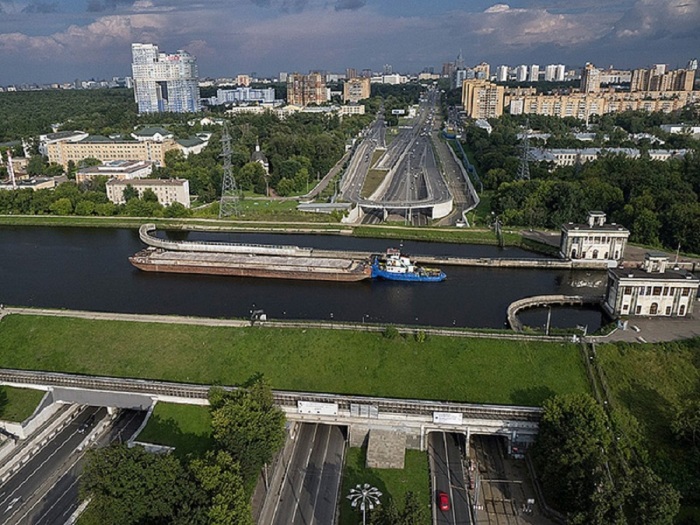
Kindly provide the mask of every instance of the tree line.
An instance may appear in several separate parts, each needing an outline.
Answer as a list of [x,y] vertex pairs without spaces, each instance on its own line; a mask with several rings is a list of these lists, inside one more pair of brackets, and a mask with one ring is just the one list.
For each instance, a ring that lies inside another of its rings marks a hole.
[[214,447],[202,455],[179,458],[173,454],[152,454],[137,446],[129,449],[126,445],[117,445],[89,451],[85,468],[80,483],[81,498],[92,498],[90,503],[80,520],[88,525],[253,525],[250,500],[263,465],[270,462],[285,441],[285,418],[283,412],[273,404],[270,386],[260,378],[256,378],[246,388],[231,392],[214,387],[209,395]]
[[612,420],[597,402],[588,394],[573,394],[551,398],[544,403],[537,440],[530,452],[549,505],[563,512],[572,525],[672,525],[680,508],[680,493],[671,485],[663,481],[648,464],[648,455],[639,437],[631,437],[618,431],[614,419],[623,415],[613,413]]
[[[477,165],[486,191],[490,198],[492,211],[498,215],[503,224],[514,226],[556,228],[567,222],[584,222],[588,210],[602,210],[607,214],[609,222],[616,222],[630,229],[632,242],[674,249],[680,246],[685,252],[700,253],[700,142],[684,136],[677,140],[692,148],[685,157],[662,162],[652,160],[643,152],[640,158],[630,158],[620,154],[609,153],[584,164],[556,167],[546,162],[530,162],[530,180],[516,180],[521,155],[520,142],[516,135],[522,131],[523,120],[507,116],[492,122],[494,130],[490,135],[472,125],[465,132],[465,143]],[[575,121],[568,122],[550,117],[533,119],[530,126],[550,132],[559,137],[570,132]],[[640,118],[650,126],[657,114],[644,116],[632,112],[602,118],[614,122],[614,130],[624,125],[633,129]]]

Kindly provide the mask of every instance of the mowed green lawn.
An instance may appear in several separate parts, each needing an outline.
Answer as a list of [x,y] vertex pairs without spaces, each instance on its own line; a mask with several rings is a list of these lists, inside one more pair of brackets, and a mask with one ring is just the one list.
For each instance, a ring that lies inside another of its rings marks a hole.
[[16,422],[22,422],[32,414],[45,394],[45,391],[31,389],[17,388],[6,386],[0,386],[0,420]]
[[213,440],[211,436],[211,418],[208,406],[188,405],[183,405],[168,403],[158,403],[146,426],[136,439],[140,441],[176,447],[176,455],[183,457],[190,453],[201,454],[213,447]]
[[589,391],[576,345],[567,344],[438,337],[430,337],[420,344],[411,337],[384,338],[382,334],[314,329],[285,329],[208,327],[172,324],[155,324],[14,315],[9,315],[0,321],[0,367],[68,372],[84,374],[157,379],[208,384],[239,384],[262,372],[276,389],[358,394],[365,395],[537,406],[552,394]]
[[410,491],[417,495],[426,508],[426,514],[430,516],[430,479],[427,453],[415,450],[406,450],[404,469],[371,469],[366,467],[366,448],[348,448],[346,457],[341,494],[340,525],[356,525],[362,523],[361,513],[352,507],[347,497],[351,488],[368,483],[380,490],[383,495],[380,500],[381,504],[387,505],[389,500],[393,500],[399,509],[404,509],[405,494]]

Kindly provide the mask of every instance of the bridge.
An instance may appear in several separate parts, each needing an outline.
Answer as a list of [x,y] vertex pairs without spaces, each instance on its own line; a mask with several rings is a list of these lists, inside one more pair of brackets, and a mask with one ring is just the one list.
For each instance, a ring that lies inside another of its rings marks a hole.
[[559,295],[540,295],[525,298],[515,301],[508,306],[507,315],[509,326],[514,330],[518,332],[523,332],[523,325],[517,316],[520,311],[527,308],[547,306],[578,305],[600,305],[602,300],[601,296],[560,295]]
[[[537,433],[541,411],[539,407],[476,404],[439,401],[402,399],[274,390],[273,394],[274,402],[283,410],[290,421],[321,423],[348,427],[350,446],[361,446],[372,429],[391,429],[405,434],[408,448],[425,450],[427,446],[427,434],[434,431],[473,434],[503,435],[509,443],[531,442]],[[192,384],[171,382],[35,371],[0,369],[0,384],[11,386],[52,391],[56,402],[70,403],[79,402],[88,405],[141,410],[160,402],[207,406],[210,385]],[[237,387],[222,387],[234,391]]]

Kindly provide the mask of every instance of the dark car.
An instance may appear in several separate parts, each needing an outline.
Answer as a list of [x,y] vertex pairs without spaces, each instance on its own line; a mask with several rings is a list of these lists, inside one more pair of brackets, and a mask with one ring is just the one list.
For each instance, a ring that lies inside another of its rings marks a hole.
[[450,505],[449,496],[444,492],[440,491],[438,494],[438,501],[439,509],[442,511],[449,511],[450,509]]

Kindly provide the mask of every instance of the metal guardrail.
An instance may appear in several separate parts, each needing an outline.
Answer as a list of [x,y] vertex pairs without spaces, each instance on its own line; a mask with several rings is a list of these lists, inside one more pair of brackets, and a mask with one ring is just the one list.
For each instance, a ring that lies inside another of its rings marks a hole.
[[[299,401],[327,403],[337,403],[339,410],[349,412],[351,404],[360,404],[376,406],[382,413],[431,416],[435,412],[450,412],[461,413],[465,418],[480,419],[503,419],[536,422],[540,419],[541,409],[537,407],[527,407],[500,405],[492,405],[420,400],[386,398],[317,393],[282,391],[274,390],[273,395],[275,403],[283,407],[296,407]],[[0,381],[18,384],[31,384],[79,388],[105,391],[139,393],[147,395],[157,395],[196,399],[207,399],[210,386],[193,384],[96,376],[84,376],[73,374],[5,369],[0,369]],[[232,392],[237,387],[221,387]]]

